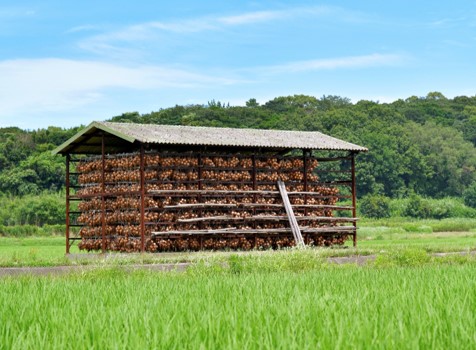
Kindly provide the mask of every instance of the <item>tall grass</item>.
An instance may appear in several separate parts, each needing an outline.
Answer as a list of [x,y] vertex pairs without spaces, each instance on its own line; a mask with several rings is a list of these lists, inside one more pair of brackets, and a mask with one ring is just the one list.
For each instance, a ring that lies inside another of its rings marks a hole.
[[476,341],[476,281],[473,277],[476,271],[474,260],[461,264],[444,264],[410,267],[386,265],[382,267],[333,267],[325,265],[306,266],[301,273],[286,264],[262,271],[253,267],[254,261],[234,257],[235,268],[227,268],[220,265],[199,266],[184,274],[126,273],[116,270],[100,270],[61,277],[0,278],[0,349],[253,349],[464,349],[472,347]]
[[[452,197],[448,197],[439,199],[427,198],[421,198],[422,205],[426,206],[429,214],[433,219],[456,218],[476,218],[476,209],[466,206],[462,198]],[[406,215],[407,208],[412,198],[403,198],[399,199],[390,199],[390,217],[405,217]]]
[[409,217],[423,219],[467,218],[476,218],[476,209],[465,205],[463,198],[453,197],[447,197],[438,199],[432,198],[427,198],[415,195],[405,198],[392,198],[376,195],[368,195],[358,199],[358,208],[359,216],[364,217],[382,218],[387,217],[397,218],[398,217]]
[[65,231],[65,225],[57,224],[55,225],[46,225],[42,226],[30,225],[24,225],[6,226],[0,225],[0,236],[15,237],[27,237],[31,236],[40,237],[45,237],[59,235],[64,235]]
[[364,219],[359,222],[358,226],[364,230],[371,227],[384,227],[392,229],[396,232],[403,233],[410,232],[421,233],[444,232],[451,232],[476,231],[476,218],[450,218],[438,220],[434,219],[415,219],[399,217],[393,217],[386,219]]

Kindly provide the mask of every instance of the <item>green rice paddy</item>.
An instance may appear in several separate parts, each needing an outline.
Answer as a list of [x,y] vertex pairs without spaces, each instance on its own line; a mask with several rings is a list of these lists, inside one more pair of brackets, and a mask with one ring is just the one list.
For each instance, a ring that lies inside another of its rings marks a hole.
[[[238,253],[226,252],[175,254],[116,255],[108,258],[71,260],[64,258],[64,237],[22,238],[0,237],[0,266],[93,265],[65,275],[43,276],[0,277],[0,349],[473,349],[476,343],[476,256],[470,253],[476,249],[476,232],[471,226],[462,231],[439,231],[436,226],[448,227],[449,223],[421,222],[406,226],[381,221],[362,224],[358,248],[316,249]],[[193,265],[184,272],[154,272],[146,271],[126,272],[122,265],[189,261]],[[328,256],[371,255],[376,258],[360,266],[351,264],[337,265],[329,263]],[[433,252],[467,252],[435,258]]]
[[324,349],[471,349],[476,343],[476,278],[476,263],[475,259],[418,262],[417,266],[384,263],[365,267],[347,266],[332,266],[315,262],[294,267],[284,256],[257,262],[252,259],[233,256],[231,267],[199,265],[184,273],[123,272],[117,269],[101,269],[59,277],[34,277],[0,278],[0,348],[6,349]]

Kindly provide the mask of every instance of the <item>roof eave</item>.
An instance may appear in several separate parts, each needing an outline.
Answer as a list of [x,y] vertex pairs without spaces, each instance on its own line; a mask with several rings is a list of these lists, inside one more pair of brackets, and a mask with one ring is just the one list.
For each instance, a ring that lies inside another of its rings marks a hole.
[[52,151],[52,155],[61,154],[65,154],[69,153],[65,150],[81,137],[89,132],[94,129],[98,129],[118,137],[122,139],[131,143],[135,142],[136,138],[129,136],[111,128],[107,126],[100,122],[93,122],[81,131],[76,134],[59,146]]

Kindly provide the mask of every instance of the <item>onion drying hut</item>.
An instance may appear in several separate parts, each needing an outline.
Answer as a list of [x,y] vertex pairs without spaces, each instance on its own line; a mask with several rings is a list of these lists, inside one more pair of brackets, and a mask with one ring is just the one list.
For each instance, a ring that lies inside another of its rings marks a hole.
[[100,122],[94,122],[53,151],[66,157],[66,254],[76,240],[80,249],[107,251],[178,251],[182,250],[276,248],[299,244],[318,245],[342,244],[348,237],[356,245],[356,209],[355,155],[368,149],[316,132],[241,129]]

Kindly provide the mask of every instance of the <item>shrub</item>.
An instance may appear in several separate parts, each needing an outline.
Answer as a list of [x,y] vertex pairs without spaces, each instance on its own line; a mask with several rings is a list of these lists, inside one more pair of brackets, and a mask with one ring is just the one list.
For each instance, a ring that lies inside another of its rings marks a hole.
[[429,202],[416,194],[412,194],[409,198],[404,214],[407,216],[417,218],[430,218],[432,210]]
[[362,215],[371,218],[385,218],[390,217],[390,198],[380,195],[369,195],[362,198],[360,202],[360,211]]
[[39,196],[7,197],[0,197],[0,225],[8,226],[19,225],[34,225],[39,226],[61,224],[65,223],[65,211],[64,196],[60,194],[43,193]]
[[473,182],[471,186],[466,189],[463,194],[464,203],[468,206],[472,208],[476,208],[476,182]]

